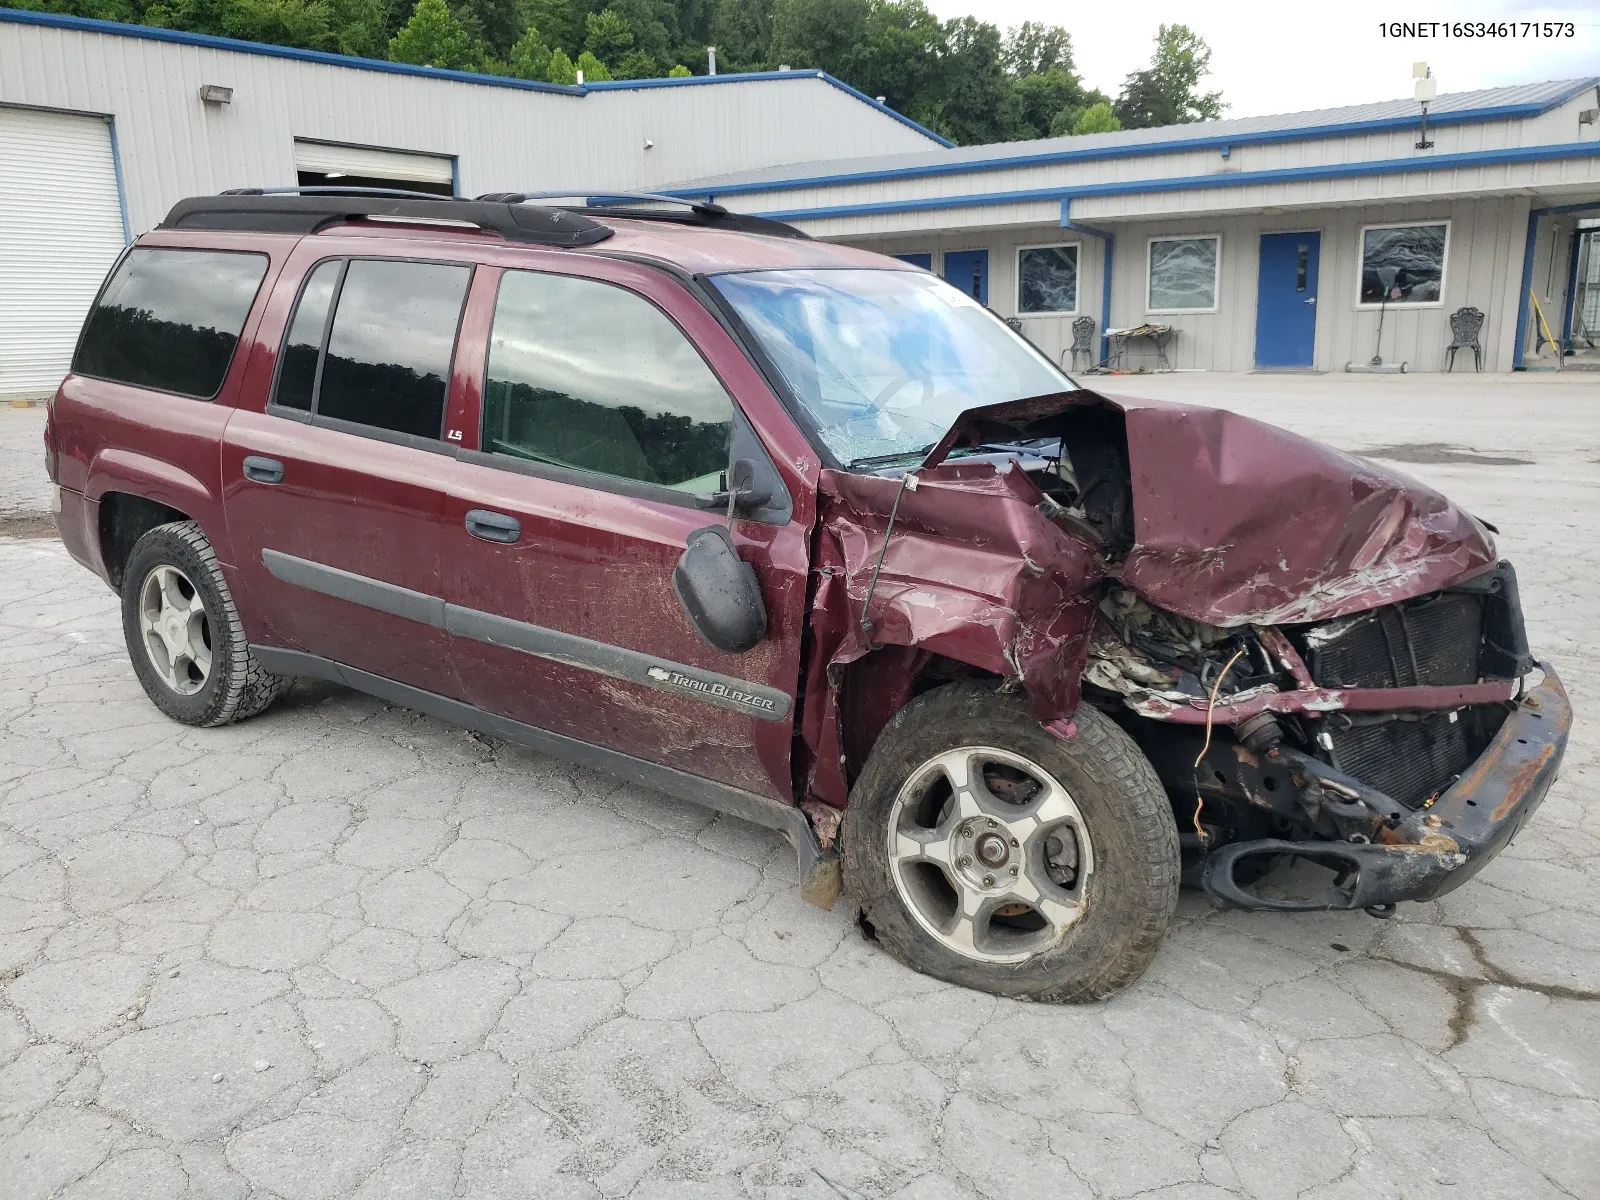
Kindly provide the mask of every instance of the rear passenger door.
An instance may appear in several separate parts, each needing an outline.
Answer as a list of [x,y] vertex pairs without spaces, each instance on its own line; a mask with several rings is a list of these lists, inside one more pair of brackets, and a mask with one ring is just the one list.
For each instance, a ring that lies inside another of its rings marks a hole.
[[[324,257],[304,273],[281,350],[252,396],[270,393],[258,409],[241,408],[227,426],[222,459],[226,514],[241,577],[271,644],[300,650],[444,695],[459,697],[439,596],[440,558],[451,452],[442,437],[456,337],[473,267],[468,263],[353,256]],[[327,251],[308,238],[296,256],[314,257]]]
[[[594,265],[612,279],[508,268],[495,286],[485,278],[474,301],[472,361],[486,364],[477,448],[463,445],[449,502],[452,542],[444,561],[445,598],[462,680],[478,707],[541,728],[767,796],[790,799],[789,751],[808,565],[806,527],[792,517],[797,486],[785,482],[735,397],[736,388],[758,389],[774,409],[777,403],[729,338],[697,301],[661,273],[615,264]],[[750,459],[773,499],[759,511],[734,521],[734,540],[760,577],[769,618],[767,636],[744,655],[718,651],[702,639],[680,606],[671,577],[691,531],[727,520],[725,509],[707,510],[703,497],[722,488],[731,457]],[[714,342],[724,375],[711,368],[703,342]]]

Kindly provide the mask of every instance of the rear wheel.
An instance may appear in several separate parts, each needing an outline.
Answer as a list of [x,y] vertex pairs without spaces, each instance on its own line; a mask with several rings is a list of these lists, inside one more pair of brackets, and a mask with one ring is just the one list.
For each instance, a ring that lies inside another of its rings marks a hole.
[[134,670],[148,696],[169,717],[192,726],[217,726],[255,715],[272,703],[291,681],[268,673],[254,658],[214,552],[197,524],[187,521],[161,525],[143,535],[130,553],[123,575],[122,601],[125,636]]
[[1176,906],[1180,868],[1178,839],[1170,804],[1150,764],[1120,727],[1087,706],[1075,716],[1078,733],[1061,740],[1041,728],[1022,696],[997,692],[991,684],[961,683],[931,691],[905,707],[882,734],[853,791],[842,828],[845,882],[879,943],[917,970],[960,984],[1005,995],[1055,1001],[1099,999],[1138,978],[1154,955]]

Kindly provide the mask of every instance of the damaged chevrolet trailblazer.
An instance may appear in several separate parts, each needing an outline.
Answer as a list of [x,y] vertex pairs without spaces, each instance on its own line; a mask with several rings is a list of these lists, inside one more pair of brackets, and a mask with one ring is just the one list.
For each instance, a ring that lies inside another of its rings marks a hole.
[[[1113,398],[1079,387],[984,307],[924,271],[709,205],[620,197],[560,204],[508,193],[468,200],[309,190],[188,199],[122,257],[103,286],[49,414],[45,442],[65,546],[120,593],[132,667],[155,704],[177,721],[214,726],[262,712],[294,676],[321,677],[782,830],[795,846],[803,895],[831,907],[842,887],[870,937],[915,969],[979,989],[1047,1001],[1100,998],[1137,978],[1158,948],[1184,878],[1245,908],[1389,910],[1454,889],[1504,846],[1540,803],[1559,768],[1571,717],[1559,680],[1529,656],[1512,566],[1497,559],[1488,527],[1424,486],[1363,460],[1225,411]],[[1293,856],[1326,869],[1310,895],[1261,880],[1273,863]]]

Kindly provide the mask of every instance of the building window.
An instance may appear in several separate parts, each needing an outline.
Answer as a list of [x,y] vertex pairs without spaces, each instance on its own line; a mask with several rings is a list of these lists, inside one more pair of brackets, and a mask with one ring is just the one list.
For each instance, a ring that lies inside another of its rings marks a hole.
[[1078,283],[1079,245],[1023,247],[1018,252],[1018,314],[1075,314],[1078,306]]
[[1216,236],[1150,239],[1148,249],[1148,276],[1147,311],[1154,313],[1169,312],[1199,312],[1216,310],[1220,256],[1220,238]]
[[1437,304],[1442,302],[1444,269],[1449,227],[1447,222],[1422,224],[1363,227],[1359,304],[1378,307],[1386,298],[1389,304]]

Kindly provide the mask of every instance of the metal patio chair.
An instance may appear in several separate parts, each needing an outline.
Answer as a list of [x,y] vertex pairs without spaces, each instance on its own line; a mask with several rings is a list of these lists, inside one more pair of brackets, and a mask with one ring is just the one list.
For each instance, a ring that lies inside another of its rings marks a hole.
[[1072,357],[1072,368],[1076,371],[1079,354],[1085,355],[1086,368],[1094,366],[1095,358],[1093,343],[1096,326],[1095,318],[1088,316],[1081,316],[1072,322],[1073,340],[1070,349]]
[[1449,317],[1449,322],[1453,340],[1447,348],[1447,370],[1453,372],[1455,356],[1458,350],[1470,348],[1473,352],[1476,371],[1481,372],[1482,349],[1479,340],[1479,335],[1486,316],[1479,308],[1468,306],[1459,309]]

